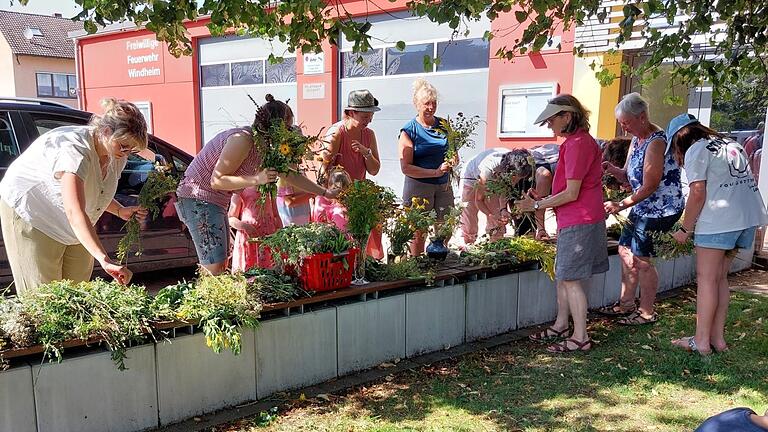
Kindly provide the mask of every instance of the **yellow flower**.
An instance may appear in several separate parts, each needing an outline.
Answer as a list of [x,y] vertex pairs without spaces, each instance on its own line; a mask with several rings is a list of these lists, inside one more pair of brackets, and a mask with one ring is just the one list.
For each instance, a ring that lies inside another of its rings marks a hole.
[[289,145],[284,143],[280,145],[279,150],[280,153],[286,156],[290,155],[291,151],[291,149]]

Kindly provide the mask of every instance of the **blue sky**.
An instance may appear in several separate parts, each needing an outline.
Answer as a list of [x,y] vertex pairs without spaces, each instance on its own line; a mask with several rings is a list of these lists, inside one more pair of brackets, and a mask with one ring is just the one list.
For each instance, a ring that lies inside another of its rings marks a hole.
[[76,4],[74,0],[29,0],[27,6],[21,6],[18,0],[13,0],[13,6],[10,5],[10,0],[0,0],[0,10],[9,10],[36,14],[51,15],[54,13],[61,13],[64,17],[71,18],[80,12],[81,8]]

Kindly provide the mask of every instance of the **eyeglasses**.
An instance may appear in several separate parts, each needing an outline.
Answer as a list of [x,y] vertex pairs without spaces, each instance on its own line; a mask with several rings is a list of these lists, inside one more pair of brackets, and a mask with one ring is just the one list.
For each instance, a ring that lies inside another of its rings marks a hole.
[[120,144],[120,152],[124,154],[138,154],[140,151],[130,146],[127,146],[123,144]]
[[552,116],[546,120],[547,125],[551,125],[552,121],[556,118],[564,115],[566,113],[562,111]]

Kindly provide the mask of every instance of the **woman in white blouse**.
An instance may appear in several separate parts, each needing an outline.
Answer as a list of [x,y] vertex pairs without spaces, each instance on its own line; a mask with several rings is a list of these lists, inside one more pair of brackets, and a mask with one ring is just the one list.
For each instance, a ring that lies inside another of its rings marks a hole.
[[125,266],[115,262],[108,256],[93,227],[105,210],[127,221],[134,213],[143,222],[147,211],[137,206],[124,207],[114,199],[118,181],[129,154],[146,149],[148,140],[146,122],[137,107],[129,102],[113,99],[106,99],[101,102],[105,114],[93,116],[88,126],[67,126],[54,129],[40,136],[11,164],[0,184],[0,217],[4,241],[16,288],[18,294],[54,280],[67,279],[77,281],[90,280],[95,258],[106,272],[121,284],[128,284],[133,273]]

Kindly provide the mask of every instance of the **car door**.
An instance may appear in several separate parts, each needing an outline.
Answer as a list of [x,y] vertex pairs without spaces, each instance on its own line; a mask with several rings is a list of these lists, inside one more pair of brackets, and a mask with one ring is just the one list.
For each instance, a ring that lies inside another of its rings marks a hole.
[[[19,137],[17,137],[17,131],[14,125],[14,119],[19,119],[15,112],[0,110],[0,180],[3,177],[9,165],[20,153]],[[10,279],[11,273],[10,267],[8,262],[3,239],[0,233],[0,280],[7,281]],[[0,293],[6,287],[0,286]],[[22,135],[24,131],[20,131]]]
[[[143,253],[137,256],[131,252],[126,258],[134,271],[148,270],[194,264],[192,257],[196,257],[193,245],[185,227],[179,220],[174,205],[174,198],[170,197],[165,199],[161,206],[161,210],[157,217],[148,219],[142,227],[142,239]],[[123,205],[136,205],[138,201],[138,194],[145,182],[149,171],[153,169],[155,162],[170,165],[173,174],[179,177],[184,174],[179,168],[186,168],[185,159],[168,144],[152,136],[147,149],[136,155],[131,155],[118,183],[115,199]],[[30,111],[22,114],[32,139],[56,127],[77,124],[85,124],[87,119],[58,113]],[[109,213],[105,212],[96,225],[97,232],[110,256],[115,257],[118,242],[125,234],[125,221]]]

